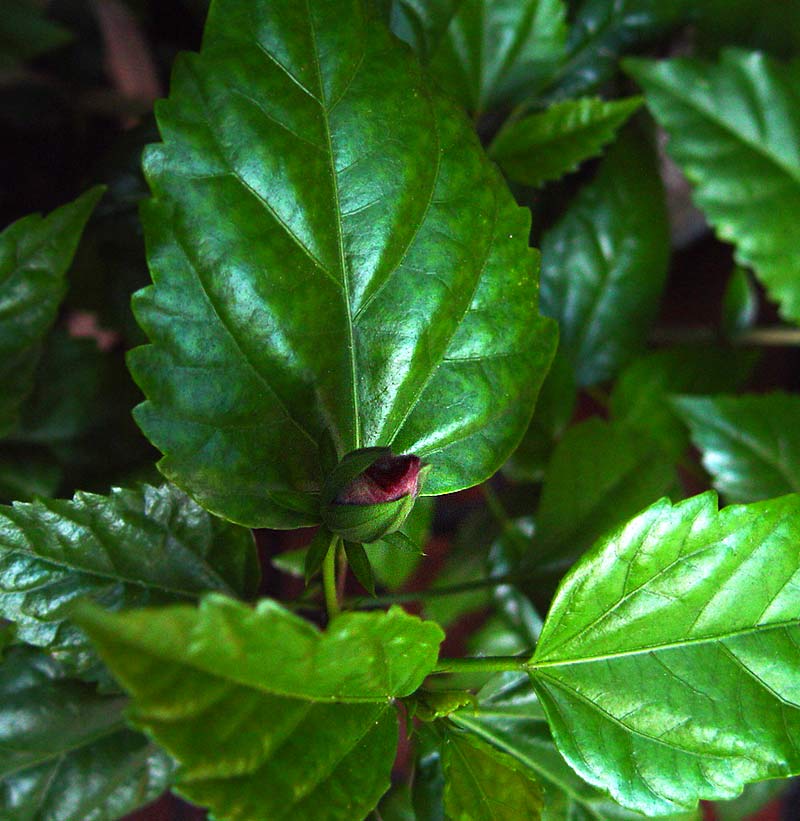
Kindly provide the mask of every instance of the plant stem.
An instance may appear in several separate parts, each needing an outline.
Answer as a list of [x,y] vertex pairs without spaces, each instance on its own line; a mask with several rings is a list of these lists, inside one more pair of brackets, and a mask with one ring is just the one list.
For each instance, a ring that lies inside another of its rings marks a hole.
[[429,588],[424,590],[384,594],[373,597],[360,597],[349,602],[354,608],[367,604],[374,606],[380,606],[388,604],[409,602],[468,592],[484,588],[489,588],[521,581],[528,580],[518,576],[505,575],[491,577],[439,588]]
[[[800,346],[800,329],[792,327],[779,325],[758,327],[746,330],[738,334],[731,340],[731,344],[741,346],[769,346],[784,347]],[[650,341],[657,344],[710,344],[720,341],[719,332],[712,328],[706,327],[662,327],[655,329],[651,336]]]
[[322,570],[324,595],[329,621],[332,621],[341,611],[340,605],[337,592],[336,577],[336,557],[339,544],[339,537],[335,536],[332,540],[324,560]]
[[446,659],[440,659],[431,674],[493,672],[514,671],[527,671],[530,667],[530,663],[527,657],[513,656],[498,656],[496,657],[474,657]]

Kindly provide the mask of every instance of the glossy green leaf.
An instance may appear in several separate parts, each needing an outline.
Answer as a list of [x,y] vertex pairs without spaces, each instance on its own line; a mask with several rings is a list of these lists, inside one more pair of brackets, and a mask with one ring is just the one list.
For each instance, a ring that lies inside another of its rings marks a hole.
[[759,396],[680,397],[674,400],[674,407],[689,426],[693,443],[701,451],[704,466],[712,476],[714,485],[729,502],[751,502],[800,490],[800,396],[777,393]]
[[664,194],[653,153],[635,131],[625,132],[607,154],[595,179],[582,189],[561,220],[542,237],[541,310],[559,321],[560,333],[559,350],[572,362],[579,385],[590,385],[609,379],[641,348],[658,309],[669,257],[669,237]]
[[390,698],[413,693],[434,665],[443,635],[440,629],[394,608],[387,613],[345,613],[334,620],[325,633],[267,599],[253,609],[213,594],[202,601],[199,609],[176,607],[114,615],[84,607],[79,618],[115,675],[134,697],[133,718],[181,762],[180,791],[192,801],[211,808],[219,819],[270,818],[308,821],[363,818],[387,789],[397,740],[397,722]]
[[652,62],[632,59],[626,68],[644,89],[648,106],[670,136],[669,151],[694,186],[694,201],[703,211],[721,239],[734,243],[737,262],[753,269],[786,318],[800,322],[800,250],[792,238],[795,226],[793,215],[800,206],[800,106],[797,89],[800,82],[800,63],[781,65],[759,52],[726,51],[717,64],[687,59]]
[[755,286],[746,270],[737,266],[733,271],[727,283],[723,297],[722,314],[722,329],[726,337],[734,339],[753,326],[757,322],[759,310],[759,296]]
[[18,62],[28,60],[59,47],[69,42],[72,36],[68,30],[46,18],[42,9],[30,0],[3,0],[3,12],[0,16],[0,69],[9,69]]
[[[450,715],[452,722],[509,755],[533,773],[542,787],[544,802],[542,821],[639,821],[643,817],[638,813],[624,808],[584,781],[573,771],[558,751],[550,733],[546,718],[527,674],[505,673],[494,678],[479,692],[476,706],[468,707]],[[697,818],[695,813],[685,818]]]
[[486,744],[471,734],[450,730],[445,735],[442,758],[445,781],[444,794],[444,806],[447,817],[456,821],[537,821],[542,817],[543,799],[542,789],[532,771],[522,766],[512,757]]
[[99,695],[91,685],[66,678],[57,662],[45,655],[30,648],[17,647],[10,649],[0,667],[0,813],[5,821],[112,821],[153,800],[171,784],[173,765],[171,760],[143,736],[127,728],[121,712],[128,702],[124,697]]
[[562,63],[549,79],[546,87],[539,92],[541,99],[550,102],[581,96],[597,89],[614,76],[621,55],[651,42],[688,16],[686,11],[697,4],[684,0],[585,0],[580,5],[571,24],[565,57]]
[[527,562],[538,564],[554,559],[574,558],[591,546],[596,539],[666,493],[674,483],[674,463],[663,455],[656,443],[621,425],[592,418],[571,428],[556,448],[547,469],[536,521],[536,531]]
[[757,350],[716,346],[691,347],[685,346],[669,348],[649,353],[635,360],[622,373],[616,382],[610,398],[610,410],[615,421],[650,437],[657,442],[667,457],[678,460],[689,444],[687,432],[670,400],[671,394],[686,394],[735,391],[749,378],[758,357]]
[[641,104],[642,98],[636,97],[606,102],[599,98],[590,97],[556,103],[543,112],[532,114],[520,120],[510,121],[498,134],[489,147],[489,154],[500,166],[507,177],[517,182],[532,186],[539,186],[546,181],[554,180],[575,169],[586,159],[600,154],[604,146],[613,140],[618,129]]
[[92,661],[85,635],[68,620],[68,608],[76,599],[88,597],[112,609],[194,599],[209,590],[251,597],[257,591],[260,573],[251,532],[212,517],[175,487],[167,485],[158,488],[145,485],[135,490],[114,489],[108,497],[79,492],[72,500],[43,500],[0,508],[0,616],[15,621],[21,640],[67,655],[82,669]]
[[33,387],[33,377],[43,339],[55,320],[59,304],[66,290],[65,274],[70,265],[84,227],[103,191],[100,187],[90,190],[73,202],[54,211],[45,218],[38,215],[31,215],[18,220],[0,233],[0,297],[3,309],[0,321],[0,435],[7,433],[16,423],[21,404]]
[[526,96],[551,73],[563,57],[566,42],[565,7],[563,0],[441,0],[396,0],[392,19],[394,32],[412,44],[429,70],[445,90],[475,115],[512,103]]
[[673,506],[663,499],[599,541],[565,578],[556,594],[529,670],[560,751],[582,777],[605,790],[623,805],[653,815],[692,809],[699,799],[734,798],[746,783],[800,772],[800,678],[797,655],[800,644],[800,604],[796,593],[800,579],[800,496],[792,495],[755,504],[729,507],[718,513],[715,493],[710,492]]
[[526,482],[540,482],[555,445],[562,437],[574,415],[577,399],[577,390],[573,368],[570,360],[558,350],[542,387],[533,417],[521,442],[504,467],[504,472],[515,481]]
[[411,46],[423,64],[429,62],[444,37],[453,19],[465,0],[385,0],[390,6],[388,18],[392,32]]
[[331,438],[339,456],[366,446],[391,446],[395,453],[417,453],[433,466],[423,493],[433,496],[475,484],[495,472],[522,436],[552,353],[555,329],[536,313],[536,257],[528,247],[529,213],[517,206],[462,115],[434,90],[411,56],[357,0],[314,0],[309,3],[221,0],[212,6],[201,52],[178,61],[169,98],[157,110],[163,143],[146,151],[145,168],[154,196],[142,210],[154,283],[136,297],[136,314],[152,343],[131,353],[130,367],[149,400],[138,409],[137,420],[164,455],[160,469],[212,511],[250,526],[295,527],[318,522],[315,497],[320,483],[319,441]]
[[412,803],[417,821],[445,821],[443,803],[444,781],[440,743],[440,739],[433,729],[424,725],[417,728],[415,735],[415,758],[411,792]]

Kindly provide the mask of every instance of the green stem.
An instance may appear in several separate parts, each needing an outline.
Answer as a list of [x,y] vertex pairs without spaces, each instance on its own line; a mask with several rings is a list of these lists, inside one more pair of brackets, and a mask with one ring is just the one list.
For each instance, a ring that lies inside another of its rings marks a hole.
[[454,673],[501,672],[508,671],[515,671],[526,672],[530,667],[530,663],[527,657],[513,656],[499,656],[495,657],[482,657],[441,659],[432,672],[432,675]]
[[339,544],[339,537],[334,536],[324,560],[322,569],[324,594],[329,621],[332,621],[341,611],[340,605],[337,592],[336,577],[336,557]]
[[443,596],[454,595],[484,588],[489,588],[529,580],[522,577],[509,575],[491,577],[439,588],[430,588],[423,590],[384,594],[373,597],[360,597],[348,602],[354,609],[365,605],[374,606],[380,606],[389,604],[410,602]]

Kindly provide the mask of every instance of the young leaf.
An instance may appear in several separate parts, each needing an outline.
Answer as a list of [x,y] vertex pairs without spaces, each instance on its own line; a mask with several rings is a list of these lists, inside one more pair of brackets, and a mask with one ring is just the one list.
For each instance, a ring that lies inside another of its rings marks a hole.
[[735,244],[738,263],[752,267],[788,320],[800,321],[800,251],[793,239],[795,224],[793,215],[800,207],[800,159],[795,148],[800,140],[800,102],[796,93],[800,77],[800,63],[781,65],[759,52],[725,51],[717,65],[687,58],[657,62],[630,60],[625,67],[645,90],[647,105],[670,136],[669,151],[695,187],[694,197],[721,239]]
[[636,359],[622,373],[616,382],[610,398],[610,408],[614,421],[650,437],[657,442],[668,458],[678,460],[689,444],[688,436],[678,414],[669,400],[669,395],[733,391],[740,387],[748,378],[758,357],[756,350],[717,346],[687,347],[664,348]]
[[255,610],[213,594],[202,601],[199,609],[176,607],[114,615],[87,606],[78,617],[115,675],[134,697],[133,718],[181,762],[180,790],[189,799],[210,808],[218,818],[289,818],[347,820],[364,817],[387,789],[397,738],[397,725],[390,699],[412,693],[435,665],[442,630],[394,608],[387,613],[346,613],[336,618],[325,634],[272,601],[262,601]]
[[360,543],[356,543],[345,541],[344,546],[348,562],[356,578],[368,593],[373,596],[375,595],[375,580],[370,561],[364,548]]
[[678,397],[673,403],[678,413],[689,426],[693,443],[702,452],[703,464],[714,479],[714,485],[729,502],[749,502],[800,491],[800,396],[774,393],[769,395],[732,397]]
[[563,57],[566,41],[566,9],[563,0],[463,0],[459,2],[436,0],[396,0],[392,22],[395,33],[412,44],[429,70],[445,90],[476,116],[492,109],[518,101],[549,76]]
[[642,97],[631,98],[606,102],[598,98],[584,98],[557,103],[546,110],[509,123],[499,132],[489,147],[489,154],[500,166],[507,177],[517,182],[532,186],[539,186],[546,181],[554,180],[575,169],[585,160],[601,153],[602,148],[614,139],[617,130],[641,104]]
[[38,215],[31,215],[18,220],[0,233],[0,298],[3,306],[0,327],[0,436],[8,433],[16,423],[20,406],[33,387],[33,375],[40,353],[41,343],[56,318],[57,310],[66,289],[65,275],[71,263],[83,229],[103,191],[99,186],[88,191],[76,200],[54,211],[45,218]]
[[653,153],[632,130],[623,134],[607,154],[596,178],[581,191],[564,216],[543,238],[541,295],[543,312],[559,320],[560,334],[559,350],[572,362],[578,385],[591,385],[609,379],[642,345],[656,313],[666,273],[669,254],[669,237],[664,194]]
[[736,797],[745,783],[800,772],[800,682],[796,654],[800,639],[800,606],[796,592],[800,577],[800,496],[792,495],[756,504],[729,507],[718,513],[715,493],[705,493],[674,506],[663,499],[602,540],[565,577],[555,597],[529,670],[561,753],[583,778],[607,791],[624,806],[653,815],[692,809],[698,800]]
[[446,733],[443,744],[444,806],[447,816],[462,821],[536,821],[542,817],[543,801],[542,788],[531,771],[522,766],[512,757],[484,743],[472,734],[452,731]]
[[[572,770],[558,751],[550,733],[546,718],[527,674],[505,673],[494,677],[478,694],[477,706],[460,710],[448,716],[450,721],[513,758],[532,773],[542,786],[546,820],[551,821],[641,821],[642,816],[638,813],[624,808],[584,781]],[[697,814],[679,816],[685,819],[697,819]]]
[[212,511],[250,526],[295,527],[318,522],[319,441],[332,436],[339,457],[365,446],[390,446],[395,454],[415,453],[433,466],[423,492],[432,496],[472,485],[496,471],[523,434],[554,347],[554,327],[536,313],[535,253],[528,249],[529,212],[518,208],[464,118],[434,90],[408,53],[357,0],[313,0],[309,3],[221,0],[212,5],[201,52],[178,61],[170,97],[157,112],[164,142],[146,152],[145,168],[154,196],[142,210],[154,283],[136,297],[136,313],[152,344],[131,353],[130,367],[149,400],[138,409],[137,421],[164,455],[160,469]]
[[571,428],[556,448],[547,469],[536,521],[536,531],[528,560],[537,564],[555,558],[561,559],[578,556],[599,537],[666,493],[674,482],[674,466],[654,442],[623,426],[592,418]]
[[158,488],[145,485],[135,490],[114,489],[108,497],[79,492],[72,500],[42,500],[0,508],[0,616],[16,622],[20,639],[70,656],[81,670],[92,661],[85,635],[66,619],[69,603],[86,596],[112,609],[193,599],[210,590],[252,596],[259,585],[259,569],[252,535],[246,530],[210,516],[177,488],[167,485]]
[[8,651],[0,667],[0,724],[3,728],[0,750],[0,815],[7,821],[32,821],[36,819],[56,819],[60,821],[99,821],[118,818],[153,800],[171,784],[173,767],[171,760],[143,736],[127,728],[122,713],[128,699],[117,695],[99,695],[93,686],[65,678],[60,666],[51,658],[31,648],[16,647]]

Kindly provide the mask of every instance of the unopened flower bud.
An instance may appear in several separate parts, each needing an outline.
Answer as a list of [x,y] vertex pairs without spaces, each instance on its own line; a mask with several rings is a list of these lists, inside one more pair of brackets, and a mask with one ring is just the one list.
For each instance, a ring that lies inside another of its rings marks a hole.
[[327,528],[347,541],[362,543],[374,542],[400,528],[413,507],[427,468],[416,455],[395,456],[386,448],[370,448],[348,454],[332,474],[327,485],[322,507],[322,517]]

